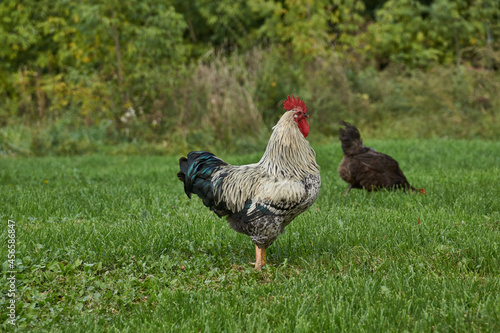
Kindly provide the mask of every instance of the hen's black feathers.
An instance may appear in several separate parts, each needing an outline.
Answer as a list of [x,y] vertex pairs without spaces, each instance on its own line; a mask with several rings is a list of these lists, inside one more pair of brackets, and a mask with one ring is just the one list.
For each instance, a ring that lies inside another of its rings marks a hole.
[[345,128],[341,128],[339,137],[344,155],[338,169],[338,175],[350,185],[346,191],[347,194],[351,188],[365,189],[369,191],[381,189],[379,188],[394,189],[415,190],[409,183],[399,166],[397,161],[390,156],[376,151],[372,148],[363,145],[359,131],[356,127],[341,120],[340,124],[345,126]]

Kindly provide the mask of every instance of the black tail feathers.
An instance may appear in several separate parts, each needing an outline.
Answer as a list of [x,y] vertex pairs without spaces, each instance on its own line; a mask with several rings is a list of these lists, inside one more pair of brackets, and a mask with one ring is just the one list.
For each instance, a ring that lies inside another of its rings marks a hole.
[[214,206],[214,195],[213,190],[212,175],[215,170],[222,166],[227,165],[228,164],[210,152],[198,151],[188,153],[187,158],[182,156],[179,160],[179,164],[180,170],[177,174],[178,179],[184,183],[184,189],[186,194],[190,199],[192,193],[196,194],[202,199],[205,206],[210,207]]
[[[180,171],[177,174],[178,179],[184,183],[185,183],[186,176],[189,167],[187,158],[183,157],[182,156],[179,160]],[[186,193],[188,196],[189,198],[190,196],[190,194]]]

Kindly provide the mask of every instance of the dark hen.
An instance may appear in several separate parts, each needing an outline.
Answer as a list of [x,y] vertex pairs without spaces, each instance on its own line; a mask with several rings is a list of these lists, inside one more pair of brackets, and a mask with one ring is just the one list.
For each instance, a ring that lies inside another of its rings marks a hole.
[[[344,194],[350,193],[351,188],[364,189],[368,191],[375,191],[382,188],[394,190],[397,189],[416,191],[416,189],[410,185],[395,159],[385,154],[378,152],[374,149],[363,145],[359,131],[356,127],[344,121],[338,122],[346,127],[340,129],[340,140],[344,156],[339,166],[338,171],[339,176],[349,185]],[[418,192],[425,193],[421,188]]]

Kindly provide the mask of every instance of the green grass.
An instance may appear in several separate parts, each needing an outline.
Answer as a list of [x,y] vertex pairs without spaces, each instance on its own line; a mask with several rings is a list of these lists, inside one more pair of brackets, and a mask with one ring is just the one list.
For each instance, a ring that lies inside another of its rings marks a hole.
[[[268,251],[268,266],[257,273],[248,263],[254,259],[254,247],[248,237],[234,232],[196,199],[188,200],[177,177],[177,157],[101,156],[0,159],[0,217],[2,222],[0,255],[3,271],[0,322],[3,329],[14,330],[7,322],[7,223],[9,218],[16,222],[16,261],[18,297],[16,304],[17,328],[37,331],[114,332],[240,332],[403,331],[426,332],[433,331],[500,331],[500,142],[441,140],[378,140],[365,143],[396,158],[412,184],[427,189],[427,196],[385,192],[369,194],[355,189],[344,198],[345,185],[335,172],[342,156],[338,143],[316,147],[323,183],[319,199],[309,210],[294,220]],[[229,162],[239,164],[256,162],[260,155],[220,156]]]

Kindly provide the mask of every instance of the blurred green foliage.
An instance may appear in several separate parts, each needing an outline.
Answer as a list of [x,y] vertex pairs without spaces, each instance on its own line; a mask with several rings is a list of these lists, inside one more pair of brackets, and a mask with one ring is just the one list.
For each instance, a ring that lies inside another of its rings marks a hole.
[[468,62],[474,60],[463,54],[470,48],[494,47],[490,44],[496,39],[497,49],[500,36],[500,1],[494,0],[464,1],[435,0],[426,5],[422,1],[412,0],[390,0],[385,3],[384,7],[376,11],[376,22],[368,27],[367,37],[376,41],[376,49],[373,53],[379,60],[387,63],[392,62],[402,63],[410,67],[427,68],[440,64],[459,64],[463,61]]
[[[436,136],[498,138],[500,42],[500,0],[457,1],[445,0],[424,1],[298,0],[171,0],[91,1],[3,0],[0,7],[0,155],[82,154],[108,145],[152,143],[165,153],[197,147],[203,149],[250,150],[260,148],[281,112],[281,102],[289,94],[300,95],[315,113],[310,125],[323,139],[336,135],[336,123],[341,117],[365,126],[367,131],[393,137],[423,137]],[[415,123],[421,125],[416,131],[409,131]]]

